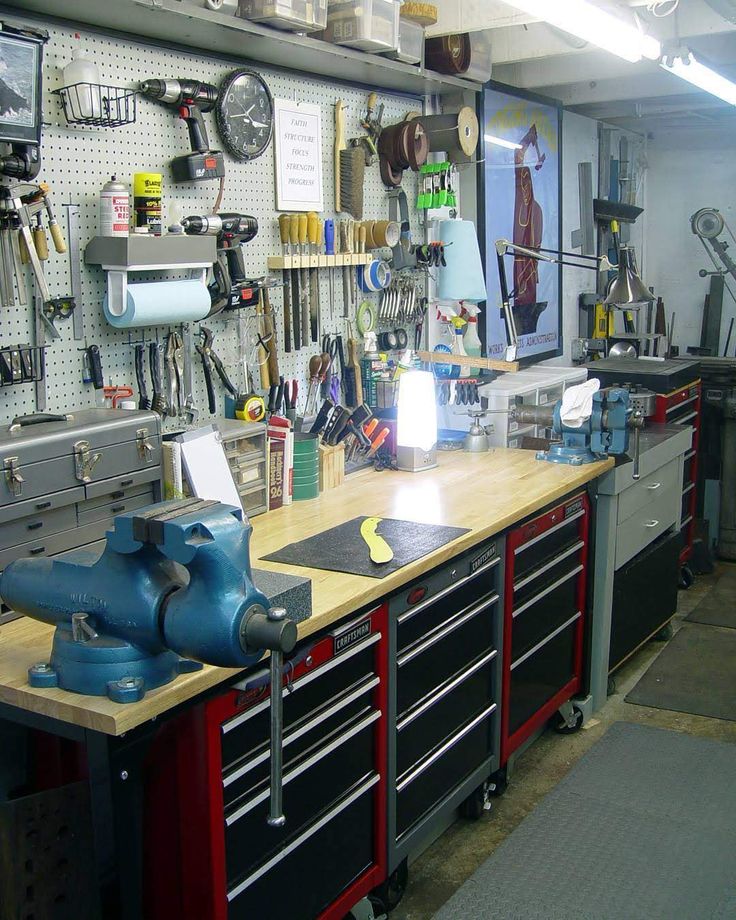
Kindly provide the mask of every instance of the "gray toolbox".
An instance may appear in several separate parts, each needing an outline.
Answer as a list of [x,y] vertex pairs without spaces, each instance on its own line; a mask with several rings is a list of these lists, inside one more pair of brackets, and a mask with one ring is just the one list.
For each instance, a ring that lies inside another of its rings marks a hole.
[[[161,499],[161,433],[159,416],[154,412],[114,409],[85,409],[65,415],[36,414],[15,419],[8,428],[0,433],[0,461],[2,468],[0,487],[0,572],[16,558],[39,555],[53,556],[77,548],[101,549],[105,534],[117,514],[142,507]],[[0,608],[0,623],[13,617]]]

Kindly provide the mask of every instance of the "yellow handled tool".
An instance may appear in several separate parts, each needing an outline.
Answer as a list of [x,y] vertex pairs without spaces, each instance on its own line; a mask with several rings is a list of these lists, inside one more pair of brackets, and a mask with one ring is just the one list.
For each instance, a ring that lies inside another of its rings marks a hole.
[[362,522],[360,530],[361,536],[368,546],[370,551],[370,560],[376,564],[384,564],[389,562],[393,559],[394,555],[393,551],[384,538],[377,533],[377,527],[382,523],[382,519],[378,517],[369,517]]

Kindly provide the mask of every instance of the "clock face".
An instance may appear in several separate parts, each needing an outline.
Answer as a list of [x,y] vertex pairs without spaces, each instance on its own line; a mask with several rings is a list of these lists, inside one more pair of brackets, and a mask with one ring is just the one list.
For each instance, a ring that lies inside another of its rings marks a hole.
[[220,89],[216,107],[216,118],[218,129],[224,145],[230,155],[241,161],[251,160],[261,155],[267,147],[271,139],[273,130],[273,103],[271,94],[263,78],[252,70],[237,70],[227,77]]

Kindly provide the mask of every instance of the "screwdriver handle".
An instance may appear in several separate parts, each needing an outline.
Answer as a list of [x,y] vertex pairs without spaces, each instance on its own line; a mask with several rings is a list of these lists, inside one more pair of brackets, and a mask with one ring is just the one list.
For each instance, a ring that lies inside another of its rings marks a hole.
[[316,212],[309,212],[307,215],[307,227],[308,239],[311,246],[317,246],[319,238],[319,219]]
[[299,241],[302,247],[306,246],[308,237],[308,221],[306,212],[303,212],[298,215],[298,235]]
[[292,253],[296,251],[295,247],[298,247],[299,241],[299,217],[296,213],[289,216],[289,236],[292,247]]
[[290,215],[284,213],[280,215],[278,219],[280,238],[282,245],[285,246],[290,243]]
[[47,239],[45,230],[40,224],[35,226],[32,231],[34,243],[39,260],[44,261],[48,260],[49,255]]
[[335,255],[335,225],[333,219],[327,219],[324,224],[324,229],[325,251],[327,255]]

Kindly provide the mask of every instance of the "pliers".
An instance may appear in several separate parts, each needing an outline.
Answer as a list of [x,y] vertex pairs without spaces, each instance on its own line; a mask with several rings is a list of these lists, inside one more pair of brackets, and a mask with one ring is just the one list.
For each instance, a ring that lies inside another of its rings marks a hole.
[[199,332],[203,342],[195,344],[196,349],[202,359],[203,371],[205,378],[208,400],[209,413],[214,414],[217,409],[216,399],[212,376],[212,369],[213,365],[225,389],[237,400],[239,394],[237,389],[230,380],[220,359],[213,349],[214,335],[209,328],[201,326]]
[[174,417],[181,414],[182,406],[183,371],[183,342],[178,332],[171,332],[168,337],[166,346],[165,357],[169,381],[168,410],[169,416]]

